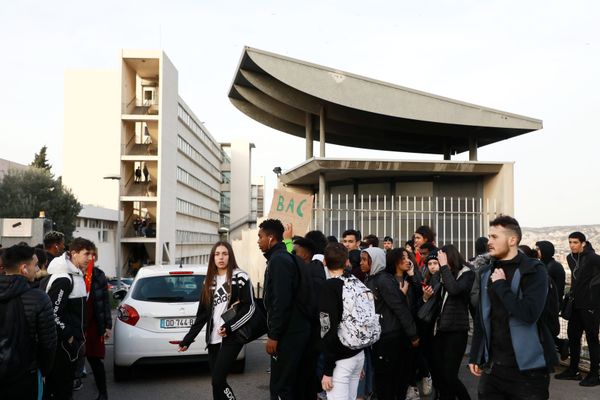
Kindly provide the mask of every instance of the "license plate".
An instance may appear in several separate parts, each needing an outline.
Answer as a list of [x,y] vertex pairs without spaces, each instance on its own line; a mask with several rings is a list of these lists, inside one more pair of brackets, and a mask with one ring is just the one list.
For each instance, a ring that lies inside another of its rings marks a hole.
[[160,319],[160,329],[168,329],[187,328],[191,327],[195,320],[195,318],[171,318],[167,319]]

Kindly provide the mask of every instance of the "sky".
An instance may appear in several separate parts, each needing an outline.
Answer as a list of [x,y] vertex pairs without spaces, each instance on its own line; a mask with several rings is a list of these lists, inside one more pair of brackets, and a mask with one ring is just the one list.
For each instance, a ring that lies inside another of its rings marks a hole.
[[[600,224],[600,136],[593,119],[600,110],[600,1],[429,0],[417,1],[312,1],[177,1],[24,1],[0,2],[0,44],[3,51],[0,66],[0,158],[28,164],[43,145],[48,145],[48,156],[55,175],[62,175],[64,108],[64,73],[74,69],[118,69],[120,49],[163,49],[179,71],[179,94],[218,141],[225,142],[243,136],[254,143],[252,174],[266,176],[266,200],[276,183],[272,168],[279,165],[284,171],[304,161],[304,140],[268,128],[244,115],[230,103],[227,95],[245,45],[434,94],[543,120],[544,129],[478,149],[479,161],[515,161],[515,215],[523,227]],[[402,159],[442,159],[431,155],[370,151],[327,144],[327,157]],[[467,160],[469,154],[460,154],[452,159]]]

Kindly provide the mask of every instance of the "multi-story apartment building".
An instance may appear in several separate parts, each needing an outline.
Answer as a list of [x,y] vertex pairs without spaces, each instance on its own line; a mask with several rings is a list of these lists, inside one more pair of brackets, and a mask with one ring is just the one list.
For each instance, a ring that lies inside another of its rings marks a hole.
[[220,143],[225,155],[221,166],[223,177],[221,188],[221,201],[220,205],[221,219],[221,232],[226,231],[231,240],[241,238],[241,230],[256,228],[257,218],[263,217],[264,177],[251,178],[251,171],[248,167],[251,163],[251,155],[254,144],[242,139],[237,139],[229,143]]
[[[220,213],[229,199],[222,193],[221,184],[231,176],[221,168],[230,161],[220,145],[178,94],[178,72],[169,58],[162,51],[132,51],[122,50],[119,69],[112,71],[76,71],[67,73],[65,79],[65,118],[64,183],[71,188],[83,204],[91,204],[121,210],[122,232],[120,242],[122,272],[132,272],[141,265],[182,262],[187,263],[207,262],[212,244],[219,239],[218,232],[222,224]],[[244,169],[250,174],[249,151],[247,147],[248,157]],[[250,183],[246,194],[250,205]]]

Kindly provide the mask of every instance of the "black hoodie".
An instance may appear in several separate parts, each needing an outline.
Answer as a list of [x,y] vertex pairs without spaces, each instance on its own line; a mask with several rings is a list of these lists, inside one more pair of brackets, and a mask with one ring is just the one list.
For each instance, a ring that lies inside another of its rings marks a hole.
[[554,245],[548,241],[538,241],[536,244],[540,251],[541,256],[541,260],[547,268],[548,275],[552,278],[557,289],[560,302],[562,302],[564,296],[565,280],[566,280],[565,271],[562,265],[553,258],[555,251]]
[[573,304],[575,309],[600,309],[600,258],[590,246],[586,245],[581,253],[567,255],[567,261],[572,273],[572,286],[571,291],[573,294]]
[[33,343],[36,343],[36,348],[32,349],[33,355],[33,363],[29,369],[39,368],[44,376],[48,374],[53,364],[57,340],[57,334],[51,302],[47,294],[40,290],[30,288],[29,284],[26,278],[20,275],[6,275],[0,277],[0,301],[5,301],[20,296],[24,309],[28,327],[28,331]]

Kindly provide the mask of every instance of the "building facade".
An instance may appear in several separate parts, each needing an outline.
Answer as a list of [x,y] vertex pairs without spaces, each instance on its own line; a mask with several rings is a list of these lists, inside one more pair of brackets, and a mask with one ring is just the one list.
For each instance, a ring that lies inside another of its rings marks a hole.
[[[180,262],[187,263],[206,263],[213,243],[219,239],[219,229],[223,224],[221,215],[228,199],[222,192],[223,179],[233,179],[230,171],[223,171],[222,166],[232,164],[227,154],[190,108],[178,94],[178,72],[169,58],[162,51],[134,51],[122,50],[119,68],[114,71],[68,71],[65,78],[65,158],[63,179],[83,203],[120,210],[122,232],[120,240],[121,266],[124,274],[133,273],[142,265]],[[243,159],[245,171],[250,173],[249,155]],[[92,144],[87,151],[82,150],[82,143]],[[250,183],[248,186],[248,204],[250,204]],[[90,85],[95,89],[90,100]]]

